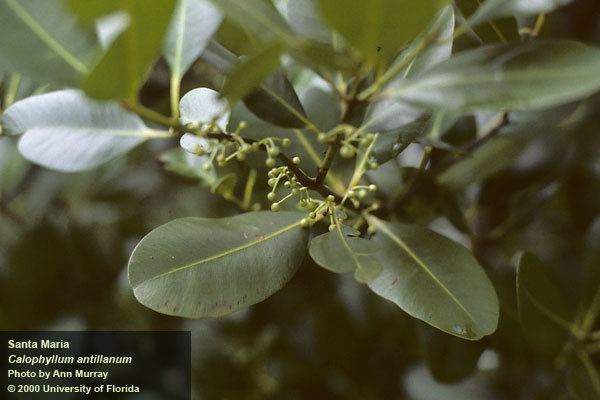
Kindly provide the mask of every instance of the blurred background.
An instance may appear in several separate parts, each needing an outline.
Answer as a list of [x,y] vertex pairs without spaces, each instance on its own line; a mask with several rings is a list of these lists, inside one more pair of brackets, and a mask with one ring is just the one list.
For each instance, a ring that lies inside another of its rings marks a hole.
[[[267,300],[247,310],[219,320],[190,321],[159,315],[138,304],[127,281],[126,264],[131,250],[144,235],[156,227],[177,217],[192,216],[216,217],[232,215],[240,211],[192,180],[167,172],[158,155],[176,143],[148,143],[127,156],[86,174],[63,174],[41,169],[20,158],[14,139],[0,136],[0,330],[192,330],[194,399],[410,399],[419,400],[570,399],[565,383],[554,363],[527,343],[514,314],[514,268],[511,262],[516,251],[534,246],[539,257],[550,262],[561,279],[568,303],[577,285],[583,253],[597,250],[600,243],[590,242],[591,232],[600,231],[600,112],[600,95],[589,100],[587,112],[575,131],[538,140],[509,165],[482,185],[472,217],[481,232],[494,232],[493,239],[475,243],[475,254],[493,276],[503,305],[498,333],[475,344],[439,334],[353,281],[352,277],[335,275],[315,266],[308,256],[296,277],[285,288]],[[541,36],[572,38],[600,46],[600,1],[578,0],[548,17]],[[165,66],[159,61],[142,94],[143,102],[156,108],[167,108],[169,79]],[[474,135],[474,121],[467,119],[457,124],[446,136],[449,142]],[[187,89],[205,85],[206,67],[199,62],[184,79]],[[21,78],[15,101],[40,89]],[[3,100],[14,79],[4,77],[0,94]]]

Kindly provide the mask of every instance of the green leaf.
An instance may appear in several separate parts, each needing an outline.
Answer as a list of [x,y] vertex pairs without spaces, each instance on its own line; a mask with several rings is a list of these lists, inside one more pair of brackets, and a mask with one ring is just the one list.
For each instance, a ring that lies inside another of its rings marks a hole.
[[[244,98],[244,102],[250,111],[263,120],[279,126],[291,128],[300,128],[306,125],[305,121],[306,115],[298,96],[288,79],[282,71],[275,71],[265,78],[259,87]],[[201,57],[204,61],[224,74],[230,74],[237,60],[236,56],[215,41],[211,42]]]
[[301,128],[305,127],[306,115],[298,96],[289,80],[282,71],[276,71],[269,75],[259,87],[244,98],[244,102],[248,108],[257,116],[263,120],[274,124],[278,126],[289,128]]
[[242,28],[251,32],[263,43],[272,43],[273,41],[286,42],[290,41],[292,37],[290,30],[285,21],[274,6],[267,0],[211,0],[221,9],[225,16],[233,21]]
[[[532,141],[542,136],[548,136],[555,133],[560,135],[566,129],[572,129],[571,125],[564,122],[573,119],[577,112],[577,108],[569,105],[562,107],[539,111],[510,113],[510,124],[475,150],[472,154],[455,163],[438,175],[437,179],[440,184],[451,190],[461,190],[471,184],[483,181],[493,176],[513,164]],[[495,162],[488,162],[491,158]]]
[[18,147],[22,155],[32,162],[53,169],[66,172],[72,172],[92,169],[114,158],[124,154],[150,137],[161,136],[162,132],[157,132],[147,128],[139,117],[122,109],[118,104],[92,101],[76,90],[64,90],[31,97],[17,102],[7,109],[3,117],[3,127],[7,133],[15,135],[23,134]]
[[[95,66],[82,85],[86,93],[92,97],[103,99],[116,99],[125,98],[134,100],[150,69],[158,57],[169,22],[175,6],[175,0],[117,0],[110,3],[110,11],[123,11],[127,13],[129,18],[129,25],[119,37],[114,40],[108,50]],[[76,11],[85,17],[86,5],[73,1],[72,3]],[[109,5],[103,3],[97,12],[104,12]]]
[[218,92],[208,88],[198,88],[192,90],[184,95],[181,100],[179,105],[181,118],[182,123],[210,123],[214,120],[219,128],[225,132],[230,116],[229,106],[226,101],[221,99]]
[[137,299],[144,305],[161,313],[190,318],[216,317],[231,313],[264,300],[283,287],[294,274],[302,261],[306,250],[308,231],[299,227],[303,214],[288,212],[255,212],[221,219],[186,218],[172,221],[152,231],[136,247],[129,262],[129,280]]
[[[392,99],[387,99],[375,103],[369,107],[362,129],[372,132],[387,133],[381,135],[382,142],[376,144],[376,148],[382,149],[385,143],[408,145],[412,141],[427,128],[429,117],[424,115],[423,111],[409,104]],[[452,6],[448,6],[441,10],[438,16],[432,23],[427,32],[415,39],[409,48],[401,53],[394,62],[394,64],[402,64],[406,62],[406,57],[415,51],[428,37],[433,36],[440,38],[442,42],[429,45],[420,54],[398,73],[397,79],[389,84],[387,88],[392,88],[400,84],[406,79],[416,76],[428,69],[450,57],[452,50],[452,40],[443,40],[443,38],[451,38],[454,31],[455,18]],[[396,156],[403,148],[391,150],[392,155],[384,161],[386,161]],[[377,149],[376,153],[382,154]],[[407,144],[407,139],[411,140]]]
[[380,133],[377,141],[373,147],[371,154],[380,165],[396,157],[418,138],[425,133],[430,119],[430,115],[425,115],[420,118],[412,122],[406,124],[393,131],[389,132]]
[[468,111],[480,109],[521,109],[549,107],[569,102],[594,93],[600,88],[600,50],[577,42],[562,40],[541,40],[519,45],[505,45],[489,46],[461,53],[438,65],[416,78],[388,91],[387,95],[397,100],[410,102],[421,107],[460,111]]
[[295,0],[287,2],[287,21],[291,28],[298,34],[307,38],[321,42],[327,43],[331,42],[333,37],[332,33],[323,20],[318,11],[318,7],[315,0]]
[[208,44],[212,36],[221,23],[222,17],[221,13],[210,3],[206,0],[179,0],[179,1],[170,24],[168,28],[163,46],[163,51],[166,60],[170,66],[173,74],[176,78],[181,78],[193,63],[200,55]]
[[[217,36],[223,44],[245,55],[251,48],[254,52],[263,50],[277,42],[290,49],[290,55],[303,63],[313,66],[321,71],[323,67],[341,71],[356,71],[357,61],[345,53],[336,51],[330,44],[299,37],[295,35],[282,16],[269,0],[213,0],[222,10],[226,17],[224,24],[225,29],[218,32]],[[235,23],[237,27],[232,27],[229,22]],[[244,39],[247,43],[239,42]]]
[[373,240],[381,247],[378,257],[384,269],[381,275],[368,285],[375,293],[395,303],[413,317],[420,319],[445,332],[465,339],[476,340],[493,333],[497,327],[499,314],[498,300],[494,289],[489,279],[479,264],[466,248],[426,228],[385,222],[370,216],[367,221],[378,230]]
[[[451,190],[459,190],[473,183],[483,181],[488,178],[495,175],[513,163],[526,147],[529,138],[515,135],[499,135],[487,141],[471,155],[460,161],[454,164],[439,175],[437,181],[443,186]],[[490,163],[491,158],[494,162]]]
[[203,52],[200,57],[201,60],[214,68],[219,72],[223,74],[228,74],[233,68],[237,60],[237,56],[214,39],[209,42],[209,43]]
[[544,13],[549,13],[555,9],[571,3],[573,0],[487,0],[482,4],[467,22],[474,25],[491,18],[502,17],[517,15],[529,16]]
[[368,283],[375,279],[381,272],[383,268],[379,262],[374,256],[378,252],[379,248],[375,242],[358,237],[358,232],[344,225],[338,224],[335,230],[321,235],[311,240],[309,247],[309,252],[314,261],[322,267],[333,272],[340,273],[354,272],[354,276],[359,282]]
[[279,67],[280,59],[284,49],[281,45],[276,43],[243,60],[235,66],[228,78],[223,89],[222,93],[229,101],[232,104],[243,98],[260,85],[273,71]]
[[180,139],[180,146],[187,152],[191,154],[198,155],[203,155],[207,150],[208,145],[208,141],[206,138],[190,133],[185,133]]
[[[424,42],[428,43],[424,50],[420,51],[416,57],[401,70],[398,76],[400,78],[406,79],[415,77],[436,65],[450,58],[453,48],[453,40],[451,39],[455,30],[455,15],[453,7],[449,5],[441,9],[436,16],[427,29],[416,38],[407,49],[402,52],[396,59],[392,65],[404,63],[407,56],[414,53]],[[437,38],[431,44],[432,38]]]
[[[519,257],[517,273],[517,294],[520,322],[526,337],[534,347],[549,355],[557,355],[563,348],[573,327],[568,314],[565,301],[559,289],[550,278],[547,269],[539,259],[530,253],[524,253]],[[540,332],[545,332],[541,336]]]
[[367,60],[373,63],[378,62],[384,65],[404,46],[421,32],[440,9],[449,2],[445,0],[424,0],[417,2],[406,0],[378,0],[374,1],[348,0],[341,6],[338,0],[318,0],[322,15],[327,22],[343,36],[347,39],[349,43],[361,51]]
[[24,160],[17,150],[15,141],[5,138],[0,140],[0,197],[3,193],[7,193],[13,189],[20,181],[26,173],[29,165],[25,159]]
[[234,172],[223,176],[218,179],[212,184],[211,189],[211,193],[218,194],[226,198],[230,198],[233,196],[233,192],[237,183],[237,176]]
[[70,13],[63,0],[48,0],[44,1],[28,0],[0,0],[0,7],[0,68],[0,72],[17,72],[39,81],[64,85],[76,84],[89,70],[91,62],[99,49],[93,27],[83,25]]
[[217,179],[214,170],[204,171],[203,166],[209,157],[200,157],[190,153],[180,148],[172,148],[160,154],[159,159],[163,164],[166,170],[173,173],[187,178],[198,179],[203,182],[206,186],[211,187]]

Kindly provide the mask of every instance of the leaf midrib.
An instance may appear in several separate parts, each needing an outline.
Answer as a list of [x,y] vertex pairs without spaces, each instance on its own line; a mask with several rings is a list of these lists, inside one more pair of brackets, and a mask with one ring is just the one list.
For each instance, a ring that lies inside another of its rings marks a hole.
[[496,83],[504,85],[508,83],[526,80],[544,80],[544,81],[563,78],[580,78],[582,75],[587,76],[598,77],[598,73],[591,68],[585,68],[567,72],[560,69],[545,69],[541,72],[538,70],[514,71],[501,74],[489,73],[464,76],[466,71],[459,72],[462,76],[449,77],[445,74],[434,75],[424,78],[389,91],[385,94],[390,97],[400,96],[406,91],[432,87],[438,88],[443,87],[448,87],[471,84]]
[[73,132],[80,131],[76,133],[89,133],[110,136],[116,136],[140,138],[153,137],[152,132],[162,132],[158,131],[145,129],[139,130],[131,130],[108,128],[83,127],[81,126],[66,126],[61,125],[57,126],[35,127],[26,129],[24,133],[37,130],[41,131],[48,130],[61,130]]
[[373,217],[369,219],[387,236],[398,245],[414,260],[417,265],[423,269],[426,273],[452,300],[466,315],[474,324],[479,325],[472,315],[460,301],[435,275],[427,266],[424,261],[419,258],[418,255],[413,252],[408,245],[397,236],[383,223],[378,219]]
[[233,248],[218,254],[184,265],[147,279],[139,283],[136,288],[147,283],[163,277],[169,275],[191,268],[217,260],[236,253],[269,240],[277,236],[285,233],[301,225],[301,220],[287,226],[255,240]]
[[65,62],[78,72],[82,74],[86,74],[89,72],[88,68],[85,64],[72,54],[60,43],[51,36],[16,0],[5,0],[6,4],[21,21],[44,43]]
[[187,0],[182,0],[180,5],[181,9],[180,11],[179,18],[180,23],[177,30],[177,35],[176,40],[174,65],[172,66],[173,70],[173,74],[179,78],[181,75],[181,67],[183,55],[183,44],[185,33],[185,29],[187,14]]
[[576,332],[575,326],[568,321],[547,308],[541,303],[537,299],[529,290],[522,285],[519,285],[519,289],[527,296],[527,298],[538,310],[555,324],[568,331],[569,332]]
[[336,226],[336,230],[344,246],[356,265],[356,269],[365,270],[363,265],[357,256],[361,256],[365,257],[370,254],[356,252],[352,249],[350,245],[346,240],[345,236],[341,229],[339,222],[337,222]]

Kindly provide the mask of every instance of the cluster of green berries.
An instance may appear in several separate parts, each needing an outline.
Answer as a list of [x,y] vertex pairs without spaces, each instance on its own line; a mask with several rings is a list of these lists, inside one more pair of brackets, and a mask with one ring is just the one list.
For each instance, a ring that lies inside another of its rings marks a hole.
[[306,228],[311,226],[332,210],[335,208],[335,198],[333,195],[329,195],[325,202],[313,200],[311,205],[312,209],[307,216],[300,221],[301,226]]
[[[279,146],[275,145],[273,138],[269,138],[259,142],[254,143],[259,146],[263,144],[267,147],[267,154],[268,156],[265,162],[266,166],[270,168],[274,168],[276,164],[276,158],[281,154],[281,150]],[[285,139],[281,139],[281,146],[284,148],[289,148],[291,145],[291,140],[287,138],[283,138]]]
[[[359,147],[366,148],[373,142],[375,135],[371,133],[364,134],[361,130],[349,125],[342,125],[327,133],[323,132],[318,135],[319,142],[324,143],[329,142],[338,135],[343,135],[339,152],[340,156],[344,158],[351,158],[356,156]],[[374,162],[369,162],[369,168],[374,169],[378,167],[377,163],[373,161]]]
[[[307,188],[300,183],[295,175],[291,172],[287,166],[280,166],[282,167],[273,168],[269,171],[267,184],[272,189],[267,195],[267,199],[272,202],[271,207],[271,211],[279,211],[283,203],[294,196],[300,196],[300,205],[306,205],[307,200],[311,200]],[[276,190],[281,186],[290,190],[288,194],[278,201],[275,201],[276,197]],[[299,163],[300,161],[299,157],[294,157],[293,163]]]

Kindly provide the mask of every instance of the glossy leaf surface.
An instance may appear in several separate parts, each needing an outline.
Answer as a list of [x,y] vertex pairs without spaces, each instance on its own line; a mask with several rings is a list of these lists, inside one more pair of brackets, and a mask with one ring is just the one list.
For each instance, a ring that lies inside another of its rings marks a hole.
[[134,251],[129,262],[129,279],[137,299],[146,306],[162,313],[191,318],[214,317],[228,314],[264,300],[282,287],[294,275],[305,254],[307,241],[307,231],[299,226],[302,214],[290,212],[273,213],[269,212],[254,212],[222,219],[185,218],[172,221],[154,230],[141,241]]

